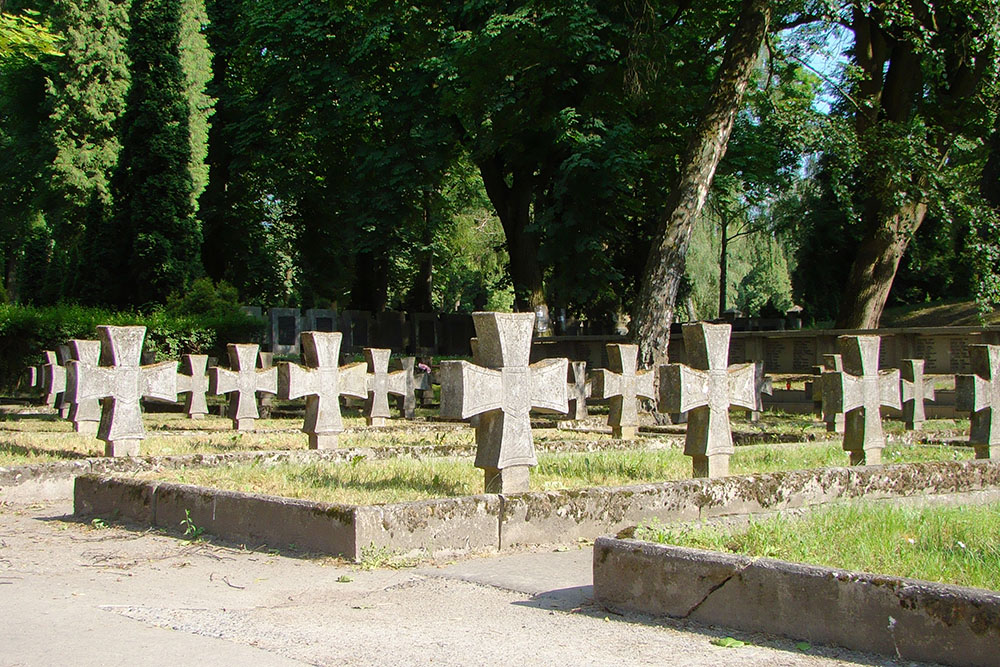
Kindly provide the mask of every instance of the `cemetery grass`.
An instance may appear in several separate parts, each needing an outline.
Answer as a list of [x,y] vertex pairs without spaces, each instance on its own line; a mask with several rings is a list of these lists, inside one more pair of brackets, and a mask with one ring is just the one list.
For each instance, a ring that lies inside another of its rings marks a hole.
[[[139,473],[138,478],[176,482],[243,492],[347,504],[380,504],[477,494],[482,492],[482,471],[473,467],[471,457],[444,457],[415,460],[401,458],[377,461],[358,456],[347,464],[245,464],[192,469]],[[651,450],[602,451],[583,453],[538,453],[539,465],[531,470],[531,489],[541,491],[650,483],[690,478],[692,462],[677,448]],[[730,462],[733,475],[846,465],[847,458],[839,443],[826,442],[791,445],[759,445],[739,447]],[[900,445],[885,448],[882,457],[888,463],[971,459],[972,450],[940,446]]]
[[640,525],[635,532],[635,539],[796,562],[1000,591],[1000,503],[962,506],[908,507],[885,503],[871,504],[850,503],[812,511],[798,517],[779,515],[739,527],[719,525],[663,526],[655,523]]

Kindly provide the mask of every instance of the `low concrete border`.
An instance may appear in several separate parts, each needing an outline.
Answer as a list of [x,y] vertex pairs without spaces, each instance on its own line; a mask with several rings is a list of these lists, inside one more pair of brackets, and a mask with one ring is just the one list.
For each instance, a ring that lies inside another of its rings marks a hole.
[[[211,534],[236,541],[302,548],[358,558],[362,547],[372,545],[400,552],[454,550],[508,549],[523,545],[563,543],[608,534],[653,518],[665,523],[716,517],[741,517],[823,504],[852,498],[929,500],[958,494],[1000,496],[1000,463],[987,460],[812,470],[710,479],[687,480],[623,487],[603,487],[503,495],[485,495],[369,506],[333,505],[147,480],[87,474],[77,478],[74,496],[76,515],[131,521],[176,530],[188,509],[195,524]],[[302,524],[314,535],[306,540],[296,526]]]
[[1000,642],[1000,593],[961,587],[746,556],[602,537],[595,541],[593,566],[595,599],[607,608],[688,619],[748,631],[769,633],[912,660],[931,661],[953,665],[996,666]]

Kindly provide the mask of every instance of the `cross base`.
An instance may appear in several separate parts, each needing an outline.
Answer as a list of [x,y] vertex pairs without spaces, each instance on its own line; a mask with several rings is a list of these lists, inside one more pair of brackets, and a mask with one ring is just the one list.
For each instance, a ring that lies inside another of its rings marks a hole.
[[484,468],[485,493],[508,493],[525,492],[530,490],[530,466],[522,465],[518,466],[511,466],[503,469],[489,468]]
[[255,418],[233,418],[232,421],[234,429],[238,431],[253,431],[255,428]]
[[976,444],[974,447],[976,459],[987,459],[1000,460],[1000,445],[990,445],[986,444],[982,445]]
[[191,420],[196,420],[203,419],[206,417],[206,413],[189,413],[188,415],[187,413],[187,418]]
[[386,418],[382,417],[366,417],[366,422],[368,426],[379,427],[384,427],[386,424]]
[[612,426],[613,437],[620,439],[631,440],[636,439],[637,427],[633,426]]
[[693,465],[693,477],[698,478],[716,478],[728,476],[729,472],[730,454],[713,454],[715,455],[703,456],[696,455],[692,457]]
[[139,455],[141,439],[123,439],[122,440],[106,441],[105,448],[105,456],[112,457],[134,457]]
[[334,433],[323,433],[321,434],[308,434],[309,448],[313,450],[328,449],[335,449],[338,445],[338,434]]
[[59,416],[63,419],[68,419],[69,413],[69,406],[63,406],[58,409]]
[[686,424],[688,420],[686,411],[685,413],[669,413],[669,417],[670,423],[675,425]]
[[851,466],[874,465],[880,465],[882,462],[882,449],[870,449],[868,450],[848,450],[849,458]]
[[922,431],[923,421],[904,421],[904,429],[908,431]]
[[99,423],[98,421],[78,421],[73,423],[74,431],[83,435],[87,435],[96,436],[98,431]]
[[754,423],[759,421],[761,417],[761,412],[756,410],[747,411],[748,418],[750,422]]
[[827,432],[838,433],[845,433],[845,415],[841,413],[836,415],[833,420],[826,420],[826,428]]

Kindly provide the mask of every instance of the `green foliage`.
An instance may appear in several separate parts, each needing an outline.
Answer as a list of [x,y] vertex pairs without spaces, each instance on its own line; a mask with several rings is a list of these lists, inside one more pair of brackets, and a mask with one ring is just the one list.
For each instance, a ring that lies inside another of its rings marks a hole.
[[190,510],[185,509],[185,518],[181,520],[179,525],[184,529],[183,536],[192,541],[196,541],[200,539],[205,529],[196,525],[191,517]]
[[62,55],[59,49],[62,45],[62,39],[47,28],[42,21],[39,12],[26,9],[22,14],[13,14],[0,11],[0,61],[19,57],[31,59],[36,59],[43,55],[56,56]]

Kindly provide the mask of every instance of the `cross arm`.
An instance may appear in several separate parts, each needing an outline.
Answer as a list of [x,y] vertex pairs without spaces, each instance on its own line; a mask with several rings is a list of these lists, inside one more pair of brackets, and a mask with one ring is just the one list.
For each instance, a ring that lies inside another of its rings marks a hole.
[[822,374],[823,392],[824,401],[826,402],[831,413],[844,413],[857,408],[863,404],[863,397],[861,387],[861,379],[841,371],[827,371]]
[[[446,361],[441,363],[440,369],[441,387],[441,402],[440,415],[446,418],[464,419],[493,410],[501,409],[503,402],[503,385],[501,372],[475,365],[465,361]],[[561,377],[565,378],[565,366]]]
[[758,408],[759,396],[757,389],[757,372],[754,362],[730,365],[727,370],[729,401],[731,405],[752,410]]
[[567,385],[565,380],[568,370],[568,360],[564,358],[543,360],[531,365],[531,405],[536,408],[553,410],[564,414],[568,412],[568,398]]
[[318,375],[315,371],[290,362],[280,362],[277,366],[277,393],[280,398],[288,400],[300,398],[315,393],[316,389],[314,379]]
[[709,401],[709,372],[693,368],[680,364],[667,364],[659,367],[660,379],[659,403],[658,409],[663,412],[676,413],[687,412],[695,408],[707,405]]
[[358,362],[339,367],[339,394],[363,399],[367,397],[367,364],[363,362]]
[[879,371],[878,388],[879,386],[879,398],[880,404],[886,406],[894,408],[898,410],[902,409],[902,404],[900,394],[900,371],[897,369]]
[[230,393],[237,390],[237,373],[227,369],[216,366],[208,369],[209,377],[209,392],[216,395]]
[[172,401],[177,401],[177,363],[170,361],[160,363],[142,367],[140,371],[141,376],[140,385],[140,394],[144,397]]
[[256,391],[258,391],[272,394],[276,394],[278,390],[277,381],[278,383],[277,367],[272,367],[265,369],[260,369],[256,371]]
[[592,374],[591,378],[592,394],[595,399],[607,399],[622,394],[622,375],[606,369],[596,369]]

